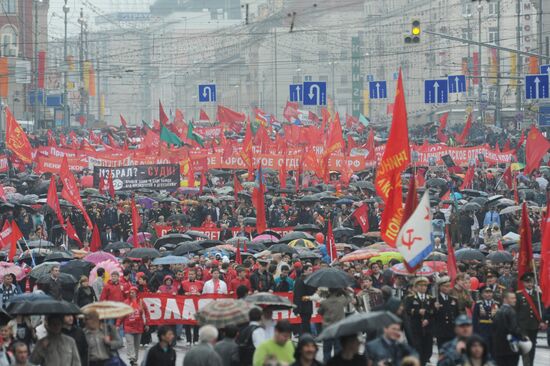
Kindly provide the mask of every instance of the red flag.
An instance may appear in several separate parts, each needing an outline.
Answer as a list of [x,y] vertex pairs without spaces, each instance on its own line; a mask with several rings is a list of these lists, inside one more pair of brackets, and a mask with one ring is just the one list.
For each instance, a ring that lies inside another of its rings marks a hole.
[[331,125],[330,129],[326,143],[325,148],[323,155],[330,156],[332,153],[342,149],[345,145],[343,137],[342,129],[338,113],[336,113],[332,124]]
[[49,187],[47,195],[47,204],[53,209],[56,214],[57,218],[61,225],[65,224],[64,223],[64,219],[62,215],[59,200],[57,195],[57,191],[55,177],[56,176],[52,175],[50,181]]
[[206,173],[207,172],[203,171],[199,174],[201,174],[201,177],[199,191],[199,195],[202,195],[203,193],[204,186],[207,184]]
[[70,221],[70,219],[67,219],[66,224],[64,227],[65,230],[67,234],[68,238],[74,240],[79,246],[81,249],[83,246],[83,245],[79,237],[78,236],[76,231],[74,227]]
[[475,174],[475,170],[474,166],[469,166],[464,178],[463,182],[460,188],[462,190],[467,188],[470,187],[474,179]]
[[55,139],[51,130],[48,130],[47,134],[48,142],[48,146],[53,147],[57,147],[57,144]]
[[[164,125],[168,124],[169,120],[169,119],[165,112],[162,104],[160,100],[159,101],[159,121],[161,125]],[[159,128],[160,130],[160,125]]]
[[187,178],[188,182],[188,187],[193,188],[195,187],[195,174],[192,161],[190,160],[189,159],[188,168]]
[[440,123],[437,130],[437,137],[440,142],[445,143],[448,141],[448,136],[445,135],[443,131],[446,127],[447,121],[449,114],[448,112],[441,116],[439,121]]
[[407,221],[417,208],[418,204],[418,197],[416,187],[416,181],[412,176],[409,180],[408,192],[402,217],[401,226]]
[[12,263],[15,256],[17,248],[17,243],[20,239],[24,237],[17,224],[14,219],[11,224],[11,228],[10,241],[11,245],[8,256],[8,261],[12,261]]
[[547,200],[547,208],[546,215],[543,221],[543,230],[541,243],[540,272],[540,287],[542,291],[542,301],[545,307],[550,307],[550,200]]
[[523,129],[519,140],[515,148],[516,151],[518,151],[521,147],[523,144],[525,140],[525,132]]
[[372,128],[371,130],[370,128],[368,137],[366,143],[362,146],[367,149],[368,153],[367,157],[367,161],[375,161],[376,159],[374,132]]
[[513,189],[513,178],[511,168],[511,164],[505,171],[502,176],[502,181],[506,184],[509,189]]
[[300,189],[300,183],[301,177],[303,173],[304,164],[303,159],[300,159],[297,170],[295,173],[295,189],[297,193]]
[[325,240],[326,238],[326,246],[327,254],[330,258],[331,262],[337,259],[337,253],[335,241],[333,231],[332,224],[332,220],[330,219],[329,218],[328,223],[327,234]]
[[237,243],[236,254],[235,259],[235,263],[240,264],[242,264],[242,259],[240,245],[241,244]]
[[104,177],[99,176],[98,190],[101,195],[103,195],[105,191],[105,181]]
[[507,152],[511,150],[511,143],[509,138],[507,138],[504,145],[502,150],[503,152]]
[[199,120],[202,121],[210,121],[210,119],[207,113],[201,108],[200,111]]
[[2,201],[7,201],[7,198],[6,197],[4,188],[2,184],[0,184],[0,199],[4,200]]
[[244,162],[250,174],[253,169],[253,135],[251,129],[250,123],[247,123],[246,130],[242,145],[242,149],[240,155]]
[[531,235],[532,235],[529,218],[527,204],[526,202],[523,202],[522,207],[522,211],[520,227],[520,243],[518,263],[518,277],[518,285],[517,287],[519,291],[525,289],[521,280],[522,276],[527,273],[533,272],[533,253]]
[[25,132],[18,123],[8,107],[7,106],[5,110],[6,120],[6,147],[13,152],[13,154],[25,164],[32,164],[32,148]]
[[68,163],[66,155],[64,157],[61,165],[60,176],[61,180],[63,184],[62,197],[64,198],[76,207],[81,211],[87,224],[90,228],[93,227],[92,223],[87,213],[83,204],[77,184],[75,179],[72,173],[70,172]]
[[425,185],[425,175],[426,169],[417,169],[417,171],[415,175],[416,185],[419,187],[424,187]]
[[348,115],[346,112],[346,127],[348,130],[352,128],[353,125],[359,122],[358,118],[351,115]]
[[347,149],[348,153],[352,151],[351,150],[357,147],[357,145],[352,136],[350,135],[348,135],[347,138]]
[[284,154],[282,154],[283,160],[283,161],[280,171],[279,169],[279,174],[278,179],[279,177],[280,188],[284,189],[285,188],[286,188],[287,171],[287,167],[286,158],[287,160],[286,148]]
[[134,248],[138,248],[139,246],[138,235],[139,229],[141,225],[141,219],[135,202],[135,198],[133,196],[131,201],[132,223],[132,228],[133,242]]
[[114,200],[115,196],[115,190],[113,181],[112,172],[110,169],[107,181],[108,189],[110,195]]
[[402,204],[402,190],[401,173],[408,165],[410,161],[410,153],[408,133],[406,103],[405,100],[401,69],[398,78],[392,121],[388,141],[375,180],[376,191],[385,203],[385,208],[382,215],[380,226],[382,239],[394,247],[402,220],[403,211]]
[[96,252],[101,250],[102,246],[101,242],[100,233],[96,223],[94,223],[93,226],[92,236],[90,244],[90,251],[92,252]]
[[242,191],[243,189],[243,187],[240,181],[235,173],[233,175],[234,190],[234,194],[235,202],[238,202],[238,193]]
[[7,219],[4,223],[2,230],[0,233],[0,249],[4,249],[7,245],[11,243],[10,241],[10,237],[12,232],[12,228],[10,223]]
[[184,124],[184,116],[182,111],[178,108],[176,108],[175,112],[174,121],[173,119],[173,124]]
[[465,144],[467,141],[470,129],[471,129],[473,117],[473,113],[471,112],[467,115],[467,119],[463,130],[461,134],[460,135],[456,135],[456,141],[461,144]]
[[355,220],[361,227],[363,233],[367,233],[369,231],[368,210],[368,205],[364,203],[356,209],[353,213],[352,216]]
[[454,246],[451,239],[449,228],[447,225],[446,230],[445,240],[447,245],[447,272],[451,280],[451,284],[453,287],[457,274],[457,264],[455,254]]
[[240,113],[232,110],[224,106],[218,105],[217,114],[217,119],[221,125],[226,127],[238,133],[240,133],[242,129],[242,123],[246,120],[246,116],[244,113]]
[[265,191],[263,180],[262,168],[260,164],[258,173],[259,177],[258,182],[258,187],[254,187],[253,195],[254,205],[256,209],[256,227],[258,234],[263,232],[267,229],[265,209],[265,201],[264,197]]
[[298,110],[299,106],[297,102],[291,102],[287,101],[284,109],[283,114],[284,118],[289,122],[292,122],[299,117],[299,113]]
[[320,123],[320,119],[319,118],[314,112],[310,111],[309,110],[308,118],[309,120],[318,124]]
[[322,122],[321,131],[323,134],[326,128],[326,127],[330,122],[331,117],[330,113],[326,108],[322,108],[321,110],[322,118]]
[[119,115],[120,118],[120,122],[122,126],[126,129],[127,129],[127,122],[123,116],[122,114]]
[[530,130],[528,134],[525,149],[526,164],[525,166],[524,173],[527,175],[540,166],[540,162],[542,158],[547,152],[550,148],[550,141],[544,137],[540,131],[533,125]]
[[499,239],[497,243],[497,247],[498,251],[504,251],[504,249],[503,245],[502,240]]
[[61,133],[59,138],[60,142],[60,146],[65,147],[67,146],[67,141],[66,136],[62,133]]

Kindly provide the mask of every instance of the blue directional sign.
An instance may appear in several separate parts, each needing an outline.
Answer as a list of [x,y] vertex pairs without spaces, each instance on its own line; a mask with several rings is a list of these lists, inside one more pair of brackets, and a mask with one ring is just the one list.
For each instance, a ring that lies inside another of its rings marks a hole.
[[199,97],[199,102],[215,102],[216,100],[216,85],[214,84],[206,84],[202,85],[199,85],[199,91],[198,89]]
[[526,99],[538,99],[549,98],[549,89],[548,91],[549,83],[549,74],[537,74],[535,75],[527,75],[525,78],[525,83]]
[[425,103],[429,104],[438,103],[448,103],[448,79],[437,79],[435,80],[425,80]]
[[369,82],[374,81],[374,75],[369,75],[371,74],[367,75],[367,81]]
[[387,85],[386,81],[371,81],[373,82],[369,82],[369,95],[370,99],[383,99],[387,98]]
[[539,127],[550,127],[550,105],[539,105],[539,114],[538,119]]
[[461,93],[466,92],[466,79],[465,75],[452,75],[448,76],[448,85],[449,89],[448,92],[451,93]]
[[290,101],[293,102],[301,102],[303,99],[303,85],[301,84],[292,84],[289,86],[290,94]]
[[326,105],[326,82],[303,82],[303,105]]
[[540,68],[540,74],[550,74],[550,65],[541,65]]

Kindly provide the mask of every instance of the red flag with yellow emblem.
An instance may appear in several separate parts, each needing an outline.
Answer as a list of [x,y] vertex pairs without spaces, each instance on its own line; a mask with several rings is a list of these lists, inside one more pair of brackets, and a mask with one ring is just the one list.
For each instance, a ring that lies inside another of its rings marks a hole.
[[32,164],[32,148],[26,134],[22,128],[18,123],[8,107],[5,111],[6,115],[6,145],[9,150],[11,150],[16,157],[26,164]]

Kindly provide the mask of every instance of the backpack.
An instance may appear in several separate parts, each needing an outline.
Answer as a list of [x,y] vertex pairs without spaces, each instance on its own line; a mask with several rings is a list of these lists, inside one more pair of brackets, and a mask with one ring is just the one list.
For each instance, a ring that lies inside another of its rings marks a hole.
[[237,343],[238,345],[240,362],[244,366],[252,365],[253,357],[255,351],[255,347],[253,343],[252,335],[254,331],[261,327],[255,324],[253,325],[248,325],[241,330],[237,339]]

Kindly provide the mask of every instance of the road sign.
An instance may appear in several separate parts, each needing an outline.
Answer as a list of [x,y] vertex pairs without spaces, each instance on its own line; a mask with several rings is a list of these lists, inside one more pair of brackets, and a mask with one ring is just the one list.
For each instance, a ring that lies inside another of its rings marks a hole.
[[550,127],[550,105],[540,105],[539,108],[539,114],[538,119],[539,127]]
[[374,81],[374,75],[369,75],[371,74],[367,75],[367,81],[369,82]]
[[540,68],[540,74],[549,74],[550,72],[550,65],[546,64],[548,65],[541,65]]
[[435,80],[425,80],[425,103],[429,104],[434,103],[448,103],[448,79],[437,79]]
[[383,99],[387,98],[387,85],[386,81],[373,81],[369,83],[369,94],[371,99]]
[[301,84],[292,84],[289,86],[290,92],[290,101],[293,102],[301,102],[303,99],[303,85]]
[[549,98],[549,93],[548,89],[549,85],[549,74],[539,74],[537,75],[527,75],[525,78],[525,85],[526,99],[536,99]]
[[452,75],[448,76],[448,85],[449,89],[448,92],[451,93],[461,93],[466,92],[466,79],[465,75]]
[[214,84],[205,84],[203,85],[199,85],[199,102],[215,102],[216,100],[216,85]]
[[303,82],[303,105],[326,105],[326,82]]

